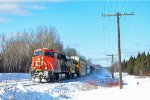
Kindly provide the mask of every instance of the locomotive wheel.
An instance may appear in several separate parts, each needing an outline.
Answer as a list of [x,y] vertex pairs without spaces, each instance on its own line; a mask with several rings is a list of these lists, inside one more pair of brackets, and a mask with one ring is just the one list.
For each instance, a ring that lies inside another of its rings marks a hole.
[[66,78],[65,76],[66,79],[70,79],[70,74],[71,73],[67,72],[65,74]]
[[74,73],[71,73],[71,78],[74,78]]
[[80,77],[80,75],[81,74],[77,73],[77,77]]
[[49,77],[49,82],[53,82],[57,79],[56,78],[55,74],[50,74]]
[[42,82],[41,79],[42,81],[42,76],[40,74],[39,77],[40,81],[38,82],[42,83]]
[[59,78],[59,73],[55,73],[55,78],[58,82]]

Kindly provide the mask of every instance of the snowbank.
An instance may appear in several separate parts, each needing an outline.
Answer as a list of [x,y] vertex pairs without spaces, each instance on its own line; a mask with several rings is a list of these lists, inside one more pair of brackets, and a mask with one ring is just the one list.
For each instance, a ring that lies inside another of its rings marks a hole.
[[[129,100],[133,99],[138,100],[147,99],[149,98],[150,82],[150,78],[138,78],[134,76],[131,76],[125,73],[123,73],[123,83],[124,81],[123,89],[119,90],[118,86],[112,87],[104,87],[104,84],[107,82],[117,81],[118,79],[118,73],[115,73],[115,78],[116,79],[112,80],[110,74],[107,70],[102,69],[99,73],[94,73],[94,74],[83,77],[77,78],[79,79],[65,80],[60,82],[50,83],[46,83],[30,86],[24,86],[21,84],[16,84],[18,85],[13,88],[9,88],[11,89],[5,88],[0,90],[0,100],[5,100],[9,99],[18,100],[67,100],[65,99],[72,100],[98,100],[112,100],[110,99],[117,100]],[[15,79],[20,79],[22,75],[16,74],[15,73],[14,78]],[[25,75],[21,74],[23,75],[22,78],[25,79],[29,79],[29,76],[31,75]],[[18,76],[16,78],[15,75]],[[13,76],[13,74],[10,75]],[[18,75],[20,76],[19,78]]]

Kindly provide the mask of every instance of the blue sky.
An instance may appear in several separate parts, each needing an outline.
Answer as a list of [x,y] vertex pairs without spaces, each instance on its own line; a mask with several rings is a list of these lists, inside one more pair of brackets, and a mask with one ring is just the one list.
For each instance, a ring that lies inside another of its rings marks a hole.
[[[107,57],[106,55],[111,54],[117,54],[117,40],[116,21],[116,17],[102,17],[102,14],[114,14],[117,12],[125,13],[129,13],[134,12],[135,15],[131,16],[124,16],[120,17],[121,39],[121,43],[122,59],[128,59],[131,55],[136,56],[138,52],[142,52],[144,51],[148,52],[150,49],[150,44],[149,40],[150,34],[150,15],[149,11],[150,7],[150,1],[128,0],[121,0],[119,1],[111,0],[106,1],[104,0],[49,0],[0,0],[0,34],[3,33],[9,36],[14,32],[19,31],[23,31],[24,29],[35,28],[38,26],[43,26],[43,25],[55,27],[65,47],[69,46],[70,47],[76,48],[79,53],[87,58],[91,58],[94,63],[100,64],[103,66],[109,66],[111,62],[111,57]],[[114,60],[117,61],[117,55]]]

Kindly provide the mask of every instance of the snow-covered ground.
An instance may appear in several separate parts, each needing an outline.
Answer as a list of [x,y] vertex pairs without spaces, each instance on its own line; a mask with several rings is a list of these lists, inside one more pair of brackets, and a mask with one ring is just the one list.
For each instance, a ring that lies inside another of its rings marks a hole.
[[8,80],[19,80],[26,79],[30,79],[31,75],[27,73],[0,73],[0,82]]
[[149,98],[150,82],[150,78],[146,77],[138,78],[140,77],[131,76],[125,73],[123,73],[123,83],[124,81],[123,89],[119,89],[118,86],[111,87],[107,86],[105,86],[105,83],[110,82],[114,82],[118,80],[118,73],[115,73],[115,78],[113,81],[110,76],[110,75],[107,71],[103,69],[99,73],[95,73],[91,75],[83,77],[76,79],[68,80],[64,80],[60,82],[49,83],[45,83],[31,86],[25,86],[17,81],[22,80],[23,80],[28,82],[30,78],[30,74],[0,74],[0,85],[9,84],[5,81],[15,83],[17,84],[13,86],[15,87],[13,88],[7,88],[7,85],[5,88],[1,88],[0,91],[0,100],[49,100],[63,100],[67,99],[72,100],[111,100],[129,100],[133,99],[138,100],[147,99]]

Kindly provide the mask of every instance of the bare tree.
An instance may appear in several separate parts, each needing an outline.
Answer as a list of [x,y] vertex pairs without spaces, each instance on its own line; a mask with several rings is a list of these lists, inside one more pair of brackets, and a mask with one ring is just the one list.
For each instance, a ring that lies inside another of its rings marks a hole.
[[[78,54],[75,48],[69,48],[69,47],[64,50],[63,47],[63,45],[59,36],[57,33],[56,29],[53,27],[40,26],[35,29],[33,29],[31,28],[22,32],[18,32],[14,33],[13,34],[10,38],[6,40],[6,36],[4,34],[0,35],[1,42],[0,45],[2,48],[0,54],[0,72],[28,72],[31,65],[31,60],[33,56],[33,53],[35,49],[43,48],[54,49],[58,51],[60,53],[62,53],[68,56],[78,56],[82,59],[86,60],[85,57],[78,55]],[[87,63],[91,63],[89,59]]]
[[63,52],[63,45],[60,40],[58,35],[57,34],[55,29],[50,27],[46,27],[44,26],[42,27],[38,27],[37,29],[33,29],[25,30],[22,32],[17,32],[12,35],[10,39],[9,39],[5,42],[1,42],[1,46],[5,44],[5,45],[1,51],[2,51],[0,55],[2,59],[0,59],[4,63],[0,63],[4,68],[5,71],[2,72],[27,72],[30,67],[31,63],[31,59],[33,55],[34,50],[37,49],[42,48],[55,49],[59,52]]
[[64,51],[67,56],[77,56],[77,52],[76,49],[67,47]]

